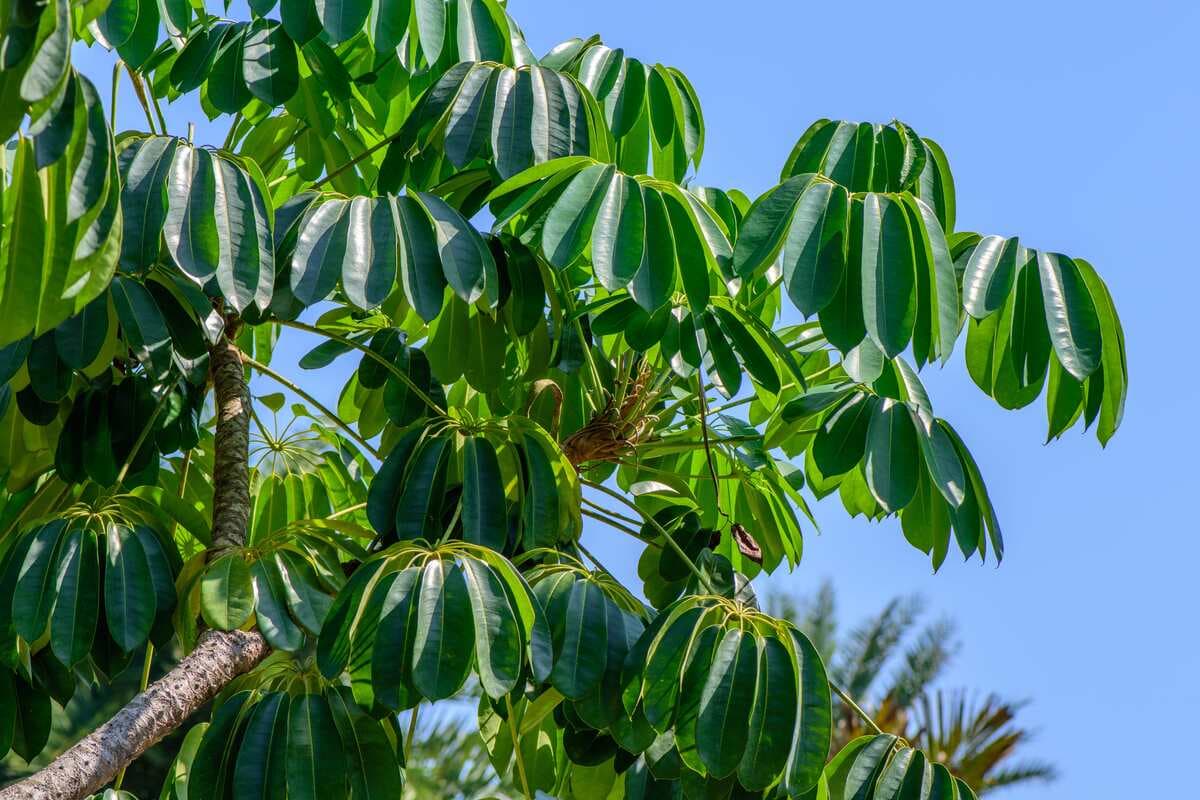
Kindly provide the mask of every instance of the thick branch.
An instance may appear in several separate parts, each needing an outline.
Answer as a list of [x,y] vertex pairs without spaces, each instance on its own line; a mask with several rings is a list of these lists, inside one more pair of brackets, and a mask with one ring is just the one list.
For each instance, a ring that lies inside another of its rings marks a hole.
[[[258,665],[270,650],[258,631],[209,631],[202,633],[196,648],[166,675],[131,700],[114,717],[33,776],[0,791],[0,800],[21,798],[71,800],[85,797],[109,783],[119,771],[185,721],[189,716],[214,697],[231,680]],[[217,420],[214,449],[212,550],[245,545],[250,510],[248,462],[250,399],[244,376],[241,353],[232,341],[224,339],[210,350],[210,365],[216,400]]]
[[217,422],[215,434],[213,479],[214,493],[212,536],[212,550],[244,545],[251,507],[249,493],[248,455],[249,447],[250,403],[249,392],[244,377],[241,352],[231,340],[223,339],[210,350],[210,366],[216,402]]
[[215,696],[229,681],[257,665],[268,653],[268,646],[258,632],[210,631],[203,632],[196,648],[171,671],[134,698],[111,719],[60,756],[52,764],[30,777],[0,791],[0,800],[62,800],[82,798],[99,790],[111,781],[121,767],[131,762],[185,721],[189,716]]

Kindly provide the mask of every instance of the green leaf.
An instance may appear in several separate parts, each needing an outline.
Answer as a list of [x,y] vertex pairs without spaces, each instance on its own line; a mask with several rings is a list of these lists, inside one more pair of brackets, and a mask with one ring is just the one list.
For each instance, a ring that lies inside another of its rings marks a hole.
[[109,525],[107,532],[107,561],[104,574],[104,591],[105,617],[110,635],[119,647],[126,652],[132,652],[146,640],[154,621],[157,608],[155,591],[148,561],[141,543],[133,531],[121,525]]
[[456,167],[463,168],[476,157],[486,152],[486,148],[491,128],[491,119],[488,113],[494,105],[494,95],[497,72],[488,65],[474,64],[463,79],[446,115],[443,148],[446,158]]
[[767,789],[784,770],[791,752],[798,707],[798,676],[788,649],[773,636],[756,636],[757,677],[752,698],[748,698],[740,708],[740,715],[746,717],[745,709],[749,709],[747,736],[741,761],[738,767],[738,779],[743,786],[751,790]]
[[252,692],[243,690],[235,693],[219,704],[215,709],[193,758],[186,776],[186,786],[190,800],[207,800],[224,797],[233,781],[233,775],[236,768],[236,759],[233,755],[242,730],[253,705]]
[[749,720],[745,710],[754,708],[758,667],[758,649],[753,636],[747,635],[740,629],[728,629],[718,645],[701,695],[699,716],[697,720],[697,748],[700,759],[711,777],[722,778],[733,774],[743,759],[749,737]]
[[205,622],[212,627],[222,630],[235,630],[245,624],[255,606],[254,592],[249,568],[240,553],[234,553],[221,557],[208,566],[201,581],[201,595],[200,610]]
[[280,24],[273,21],[257,19],[250,24],[244,43],[242,71],[247,88],[251,94],[269,106],[281,106],[296,93],[299,83],[299,72],[295,45]]
[[846,266],[846,233],[849,200],[844,188],[827,182],[812,182],[799,198],[782,251],[783,280],[792,301],[806,318],[821,311],[833,298],[842,281]]
[[702,312],[704,342],[705,367],[719,392],[728,399],[739,392],[741,384],[741,370],[735,356],[714,315]]
[[399,275],[405,297],[422,319],[428,322],[433,321],[441,311],[446,281],[443,275],[435,232],[428,216],[417,202],[408,195],[391,198],[397,242],[399,246]]
[[270,646],[277,650],[296,652],[304,643],[304,634],[288,614],[286,594],[278,566],[273,560],[261,559],[251,565],[251,575],[255,600],[255,610],[257,626]]
[[523,651],[523,639],[514,608],[510,604],[503,584],[497,574],[483,562],[472,558],[463,558],[462,567],[474,619],[475,653],[482,688],[489,697],[497,699],[510,693],[516,686],[521,672]]
[[377,53],[385,53],[394,51],[408,33],[413,0],[379,0],[370,4],[367,27],[369,36]]
[[[888,357],[895,357],[905,348],[912,336],[916,318],[915,265],[911,234],[906,216],[900,204],[888,196],[870,193],[863,199],[863,230],[861,242],[863,317],[868,334]],[[859,246],[859,241],[851,241],[851,247]]]
[[373,560],[356,570],[335,598],[324,619],[316,649],[316,662],[325,678],[333,679],[345,670],[350,659],[358,626],[366,621],[367,626],[374,624],[375,620],[364,620],[377,587],[381,593],[386,593],[390,575],[384,575],[385,561]]
[[913,762],[914,756],[917,751],[910,747],[905,747],[896,753],[888,763],[879,777],[873,796],[885,800],[900,799],[906,776]]
[[949,504],[956,508],[962,503],[965,496],[966,478],[959,457],[952,441],[944,429],[931,418],[912,410],[912,420],[918,435],[918,441],[922,455],[934,485]]
[[497,551],[503,550],[508,534],[508,521],[502,474],[495,449],[489,440],[484,437],[467,437],[464,442],[462,454],[463,472],[462,511],[463,534],[466,541],[485,546]]
[[612,172],[597,212],[591,240],[593,270],[598,281],[608,290],[614,291],[628,285],[641,265],[646,245],[645,239],[646,219],[641,187],[635,180],[621,173]]
[[645,245],[640,266],[629,284],[629,293],[642,308],[652,313],[668,301],[675,288],[677,270],[675,256],[675,246],[670,221],[662,193],[655,189],[643,187],[642,191],[645,213]]
[[834,476],[844,474],[857,465],[865,453],[869,426],[878,401],[873,397],[856,392],[826,415],[813,441],[812,456],[823,476]]
[[346,757],[351,796],[360,800],[385,800],[401,796],[403,783],[398,762],[403,762],[403,753],[397,754],[390,743],[380,723],[366,715],[346,696],[344,689],[334,689],[326,694]]
[[1078,265],[1068,257],[1053,253],[1038,253],[1037,259],[1047,326],[1053,346],[1060,362],[1067,372],[1079,380],[1085,379],[1100,365],[1102,356],[1102,339],[1099,315]]
[[895,736],[883,734],[861,737],[848,744],[828,766],[826,770],[829,786],[829,797],[850,800],[871,800],[875,782],[885,763],[896,740]]
[[443,532],[440,514],[442,497],[439,487],[442,482],[448,439],[443,437],[430,437],[423,440],[417,447],[406,470],[402,492],[396,509],[395,522],[396,536],[402,540],[424,538],[435,541]]
[[240,312],[253,303],[260,309],[266,309],[270,304],[274,279],[274,260],[268,212],[259,189],[244,171],[227,158],[216,156],[214,160],[214,209],[216,233],[220,244],[216,274],[218,286],[228,302]]
[[79,527],[66,533],[57,561],[54,608],[51,618],[51,647],[55,657],[67,667],[72,667],[86,658],[94,639],[100,603],[99,590],[99,560],[96,536],[91,529]]
[[571,587],[564,620],[563,639],[550,679],[553,686],[568,698],[577,699],[586,695],[599,683],[605,671],[608,642],[608,631],[606,607],[607,600],[602,590],[593,581],[580,579],[575,581]]
[[417,620],[419,585],[423,570],[418,567],[408,567],[401,571],[389,588],[380,610],[380,617],[371,664],[371,678],[377,702],[396,712],[416,705],[420,698],[412,682],[413,650],[418,625]]
[[499,298],[499,281],[495,263],[489,250],[473,226],[447,203],[435,195],[416,191],[415,198],[432,220],[444,274],[447,282],[464,302],[472,304],[483,298],[489,308],[495,307]]
[[322,31],[322,22],[318,15],[314,0],[280,0],[280,19],[285,30],[294,41],[299,44],[305,44],[319,35]]
[[966,265],[962,280],[963,308],[976,319],[982,319],[1003,307],[1013,287],[1016,273],[1032,255],[1022,246],[1016,237],[986,236],[975,247]]
[[920,466],[920,452],[916,430],[906,403],[884,398],[871,418],[867,436],[864,467],[865,478],[872,494],[887,511],[894,513],[909,503],[915,495]]
[[397,237],[399,226],[390,201],[356,196],[350,203],[344,262],[341,269],[342,285],[348,299],[360,308],[369,309],[380,305],[394,288],[397,268]]
[[1093,300],[1099,318],[1102,344],[1101,359],[1101,370],[1103,390],[1097,436],[1102,445],[1106,444],[1122,421],[1128,382],[1123,330],[1114,304],[1107,288],[1089,263],[1081,259],[1075,259],[1076,264]]
[[121,189],[122,224],[121,270],[127,272],[139,272],[148,269],[158,261],[167,209],[166,190],[171,167],[177,148],[178,140],[170,137],[149,137],[131,145],[122,152],[121,157],[123,183]]
[[496,79],[494,110],[492,121],[491,144],[496,170],[504,181],[532,166],[534,162],[531,124],[533,100],[531,75],[530,70],[501,69]]
[[28,764],[44,749],[51,733],[52,719],[51,698],[48,694],[28,684],[18,675],[13,674],[12,679],[16,697],[12,743],[12,750],[23,758]]
[[700,607],[691,607],[679,614],[672,614],[653,643],[645,666],[642,699],[643,708],[647,721],[660,733],[669,729],[674,715],[679,691],[680,677],[685,666],[685,659],[703,612]]
[[350,200],[331,199],[307,210],[300,224],[300,233],[291,259],[290,284],[292,293],[301,304],[308,306],[326,298],[334,289],[346,262],[350,220],[349,214]]
[[134,354],[153,375],[164,376],[171,366],[171,336],[164,317],[155,300],[145,286],[129,278],[119,276],[114,278],[111,287],[113,301],[125,340]]
[[587,167],[575,175],[567,185],[547,214],[541,236],[542,249],[551,265],[563,270],[577,259],[592,236],[592,228],[615,172],[613,165],[596,164]]
[[367,0],[315,0],[317,15],[331,43],[338,43],[349,39],[361,30],[370,12],[371,3]]
[[104,40],[113,48],[120,47],[130,40],[134,33],[141,7],[139,0],[111,0],[106,9],[96,20],[98,28]]
[[43,525],[34,532],[18,571],[12,603],[12,619],[16,633],[29,643],[37,641],[41,636],[49,620],[55,596],[52,588],[56,577],[54,568],[61,545],[66,524],[63,520],[54,520]]
[[204,149],[181,146],[176,149],[167,184],[167,211],[163,231],[166,246],[176,265],[187,275],[198,283],[203,284],[215,273],[221,256],[221,246],[214,212],[216,185],[213,155]]
[[372,480],[368,489],[366,514],[369,522],[380,536],[390,536],[395,530],[395,523],[399,499],[404,487],[403,476],[414,449],[422,433],[419,428],[408,432],[395,443]]
[[265,800],[275,796],[286,784],[286,764],[290,703],[288,695],[282,692],[270,692],[256,702],[249,715],[245,730],[238,749],[233,777],[233,797],[237,800]]
[[414,0],[416,25],[422,50],[429,64],[434,64],[440,56],[444,44],[446,23],[446,9],[444,0]]
[[824,665],[816,649],[806,636],[790,625],[787,630],[789,637],[783,642],[792,655],[797,672],[800,706],[792,739],[792,749],[787,767],[786,784],[792,794],[808,790],[817,785],[828,757],[833,724],[830,687]]
[[7,344],[24,336],[34,329],[39,311],[41,287],[44,278],[42,269],[36,267],[42,265],[45,251],[46,227],[42,185],[37,172],[31,139],[18,136],[9,185],[4,187],[4,224],[0,231],[3,247],[0,275],[0,320],[0,344]]
[[344,795],[347,776],[343,750],[334,744],[339,742],[338,733],[329,705],[324,696],[317,694],[300,694],[292,697],[289,708],[286,747],[286,777],[287,795],[290,800],[317,800],[324,797]]
[[221,40],[207,80],[205,93],[210,104],[216,111],[226,114],[235,114],[240,112],[253,98],[246,83],[244,69],[244,52],[248,23],[235,23]]
[[745,278],[757,273],[774,263],[787,237],[799,199],[812,182],[812,176],[805,174],[789,178],[758,199],[751,208],[744,219],[734,247],[732,268],[736,274]]
[[538,439],[526,433],[523,438],[521,452],[524,456],[525,468],[525,493],[522,509],[522,534],[525,548],[549,547],[558,541],[561,532],[559,526],[559,501],[557,481],[550,460]]
[[413,684],[428,700],[439,700],[453,696],[462,688],[470,671],[474,652],[474,625],[470,598],[462,570],[455,564],[433,558],[426,566],[422,576],[417,612],[417,626],[413,649]]

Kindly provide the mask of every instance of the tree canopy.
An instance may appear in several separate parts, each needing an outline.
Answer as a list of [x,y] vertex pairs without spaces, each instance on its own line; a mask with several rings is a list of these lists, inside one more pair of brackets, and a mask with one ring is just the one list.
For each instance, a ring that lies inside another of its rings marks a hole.
[[[919,373],[963,348],[970,378],[1004,409],[1045,402],[1048,440],[1080,424],[1106,444],[1120,423],[1127,385],[1123,332],[1107,287],[1087,260],[1031,247],[1017,237],[957,230],[954,180],[943,148],[905,124],[819,120],[801,133],[774,186],[759,197],[699,183],[706,131],[699,96],[683,72],[591,38],[568,40],[537,58],[501,0],[252,0],[241,21],[214,15],[197,0],[6,0],[0,10],[0,478],[0,748],[32,760],[47,744],[52,703],[65,704],[79,679],[107,683],[144,652],[143,693],[52,764],[0,797],[83,797],[119,780],[123,767],[211,701],[211,717],[186,735],[163,798],[398,796],[418,709],[480,685],[479,725],[493,765],[529,798],[972,798],[975,789],[925,751],[869,720],[798,627],[759,608],[752,579],[800,563],[812,500],[836,494],[851,516],[899,518],[902,535],[940,569],[952,550],[1000,563],[1005,545],[983,472],[950,422],[937,416]],[[146,116],[145,130],[114,130],[115,108],[71,62],[78,42],[115,52],[114,81],[129,81]],[[639,551],[639,586],[623,586],[580,542],[585,521],[630,537]],[[162,109],[193,93],[209,118],[229,121],[224,142],[200,142]],[[868,731],[829,758],[833,702],[863,716]],[[332,409],[310,391],[337,360],[358,360]],[[314,343],[290,376],[270,365],[283,332]],[[177,646],[185,657],[160,680],[148,682],[153,649]],[[281,392],[250,395],[249,375],[278,383]]]

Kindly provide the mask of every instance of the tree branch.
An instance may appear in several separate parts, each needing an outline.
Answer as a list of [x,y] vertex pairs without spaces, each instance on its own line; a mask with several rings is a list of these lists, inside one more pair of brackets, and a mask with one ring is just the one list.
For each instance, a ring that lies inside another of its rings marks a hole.
[[111,719],[31,777],[0,791],[0,800],[76,800],[98,791],[112,780],[120,768],[130,763],[181,724],[195,711],[213,698],[229,681],[257,665],[267,655],[268,647],[259,633],[239,631],[226,632],[209,630],[203,633],[196,648],[171,671],[135,697]]
[[[78,800],[103,788],[124,767],[184,722],[188,717],[218,694],[231,680],[255,667],[269,652],[269,647],[258,631],[207,631],[202,634],[196,647],[176,667],[139,694],[104,724],[34,775],[0,791],[0,800]],[[250,403],[240,352],[232,340],[224,339],[210,349],[210,364],[218,414],[214,448],[212,551],[245,545],[250,509],[248,460]]]
[[213,479],[214,493],[212,540],[212,550],[244,545],[251,507],[249,492],[249,445],[250,399],[243,369],[242,354],[232,340],[223,337],[210,351],[210,367],[216,402],[217,422],[215,434]]

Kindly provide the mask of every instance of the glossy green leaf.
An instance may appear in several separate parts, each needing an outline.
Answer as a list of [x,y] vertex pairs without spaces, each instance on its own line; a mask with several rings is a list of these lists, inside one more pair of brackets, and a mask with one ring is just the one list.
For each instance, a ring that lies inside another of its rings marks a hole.
[[243,48],[243,77],[250,94],[269,106],[281,106],[296,93],[299,83],[299,72],[295,45],[279,23],[259,19],[252,22],[248,30]]
[[324,696],[317,694],[299,694],[291,698],[288,714],[285,767],[287,796],[295,800],[314,800],[331,795],[340,796],[345,793],[346,766],[342,748],[330,745],[339,742],[338,733],[329,705]]
[[597,585],[587,580],[576,580],[571,588],[566,610],[563,639],[550,680],[553,686],[569,698],[581,698],[597,685],[604,673],[608,643],[606,600],[604,593]]
[[240,554],[234,553],[220,558],[208,566],[201,581],[201,594],[200,609],[205,622],[212,627],[222,630],[233,630],[239,628],[247,621],[255,606],[254,591],[249,568]]
[[522,509],[522,532],[525,549],[538,547],[551,546],[560,538],[559,519],[559,498],[557,481],[550,461],[537,437],[526,434],[523,439],[523,452],[525,465],[525,492]]
[[494,448],[490,441],[483,437],[469,437],[464,442],[462,453],[463,469],[462,520],[465,540],[499,551],[503,549],[508,537],[508,518],[500,465]]
[[32,534],[22,562],[18,569],[12,600],[12,616],[15,632],[27,642],[35,642],[40,638],[49,620],[54,602],[55,565],[65,529],[65,521],[55,520],[40,527]]
[[416,704],[421,699],[412,683],[413,647],[416,637],[419,593],[423,569],[416,567],[408,567],[400,572],[389,588],[380,610],[380,618],[371,665],[371,675],[377,701],[394,711],[399,711]]
[[71,667],[83,660],[90,650],[95,633],[100,605],[99,586],[99,559],[96,535],[91,529],[79,527],[66,533],[57,558],[54,607],[50,621],[51,633],[50,644],[56,658],[66,666]]
[[481,686],[489,698],[498,699],[512,691],[516,685],[521,672],[523,652],[523,642],[515,611],[510,604],[503,585],[498,575],[483,562],[470,558],[464,558],[461,565],[474,619],[475,651]]
[[267,641],[274,649],[292,652],[297,650],[303,645],[304,639],[303,632],[287,613],[287,600],[282,577],[279,573],[278,565],[271,559],[260,559],[251,566],[251,577],[253,586],[257,627]]
[[428,563],[423,573],[418,602],[416,635],[413,644],[413,683],[423,696],[431,700],[445,699],[457,693],[466,681],[474,654],[474,627],[470,597],[461,567],[435,559]]
[[738,781],[749,790],[761,790],[772,784],[785,769],[792,747],[798,707],[798,676],[788,649],[775,637],[756,637],[757,680],[754,687],[754,695],[740,707],[740,715],[746,717],[745,708],[749,709],[746,744],[738,769]]
[[1017,271],[1022,267],[1030,255],[1016,237],[987,236],[982,239],[974,249],[966,265],[962,280],[963,306],[970,315],[978,319],[982,319],[1002,307],[1012,290]]
[[433,222],[438,247],[446,280],[464,302],[473,303],[481,299],[485,301],[488,307],[495,307],[499,297],[499,281],[496,266],[491,254],[479,235],[467,220],[440,198],[434,195],[418,192],[414,196]]
[[748,213],[744,221],[733,250],[733,270],[738,276],[746,277],[755,274],[773,263],[784,245],[799,199],[812,182],[811,175],[797,175],[786,180],[757,200]]
[[281,788],[287,785],[286,761],[289,724],[290,698],[282,692],[270,692],[257,701],[250,712],[239,749],[233,775],[233,797],[237,800],[265,800],[276,795]]
[[887,196],[871,193],[863,199],[863,231],[861,243],[852,240],[851,246],[861,246],[863,317],[868,334],[887,356],[893,357],[901,352],[911,339],[916,317],[915,266],[911,235],[907,219],[899,203]]
[[697,726],[697,746],[699,757],[712,777],[723,778],[734,773],[743,759],[749,737],[749,720],[745,710],[754,708],[758,675],[758,649],[754,638],[739,629],[731,629],[726,631],[718,646],[703,689]]
[[916,430],[907,406],[903,403],[886,398],[880,403],[869,424],[865,451],[864,472],[872,494],[887,511],[894,513],[909,503],[915,494],[920,465],[920,447]]
[[877,404],[876,399],[862,393],[855,393],[827,414],[818,431],[812,445],[813,458],[823,475],[830,476],[843,474],[857,465],[865,453],[869,427]]
[[846,262],[845,250],[849,199],[844,189],[828,182],[813,182],[805,188],[797,203],[783,247],[781,262],[784,283],[793,302],[807,318],[823,309],[833,298],[843,278]]
[[133,531],[120,525],[111,525],[107,532],[107,559],[104,572],[104,593],[105,617],[110,635],[122,651],[131,652],[143,643],[148,636],[156,614],[156,597],[149,565],[142,544]]
[[597,279],[606,289],[615,290],[624,287],[631,281],[641,265],[646,246],[645,237],[646,219],[641,187],[635,180],[621,173],[613,172],[596,213],[591,240],[593,270]]
[[1078,265],[1068,257],[1052,253],[1038,253],[1038,265],[1047,326],[1054,349],[1062,366],[1077,379],[1082,380],[1090,375],[1100,364],[1102,356],[1102,341],[1100,323],[1095,304],[1090,296]]
[[396,510],[395,523],[396,534],[401,540],[423,538],[435,540],[442,534],[440,514],[442,497],[439,488],[443,471],[448,439],[441,437],[428,437],[417,446],[406,469],[403,487]]

